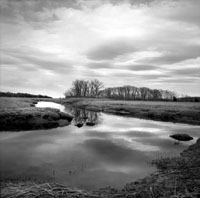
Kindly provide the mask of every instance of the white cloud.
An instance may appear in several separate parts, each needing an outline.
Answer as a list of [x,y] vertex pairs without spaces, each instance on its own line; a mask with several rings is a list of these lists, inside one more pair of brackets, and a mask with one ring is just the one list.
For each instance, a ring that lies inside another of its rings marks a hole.
[[[177,1],[151,1],[149,4],[144,1],[142,3],[129,1],[112,1],[107,0],[101,1],[97,0],[93,1],[57,1],[57,4],[53,1],[12,1],[7,0],[0,3],[3,9],[1,20],[1,57],[3,66],[1,68],[3,75],[10,75],[10,68],[15,68],[15,77],[11,76],[2,82],[2,89],[23,90],[27,90],[27,88],[22,82],[30,78],[27,85],[34,87],[33,91],[37,90],[41,90],[41,84],[44,86],[43,91],[47,90],[55,95],[62,95],[65,88],[69,88],[71,81],[77,78],[91,78],[95,76],[104,81],[106,85],[112,86],[113,78],[120,78],[116,85],[130,84],[140,86],[159,86],[164,89],[171,89],[181,91],[174,79],[184,82],[188,82],[188,88],[183,88],[194,95],[200,94],[195,87],[192,92],[192,86],[197,87],[198,77],[193,75],[192,69],[199,67],[200,32],[199,13],[200,4],[197,0],[187,1],[183,0]],[[31,73],[39,76],[37,84],[32,78]],[[177,70],[183,70],[181,77],[177,74]],[[59,84],[50,87],[49,85],[52,81]],[[171,85],[165,82],[171,78]]]

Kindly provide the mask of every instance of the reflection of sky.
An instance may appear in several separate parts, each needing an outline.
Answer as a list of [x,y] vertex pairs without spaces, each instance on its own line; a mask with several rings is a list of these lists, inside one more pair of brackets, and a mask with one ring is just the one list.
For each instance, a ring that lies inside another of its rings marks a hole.
[[58,109],[63,112],[64,112],[65,107],[64,106],[57,103],[51,102],[41,102],[43,101],[39,102],[34,106],[44,108],[45,107],[54,108]]
[[24,132],[0,133],[0,137],[1,173],[2,177],[33,177],[47,179],[51,178],[58,182],[64,183],[70,186],[74,186],[84,188],[91,188],[108,186],[121,187],[126,183],[145,176],[154,170],[154,167],[150,166],[149,162],[153,159],[163,156],[174,156],[178,154],[189,145],[196,141],[184,142],[179,145],[175,145],[173,140],[169,138],[169,135],[175,133],[186,133],[196,138],[199,136],[200,126],[193,126],[189,125],[168,123],[109,115],[102,113],[101,118],[103,122],[93,127],[85,126],[78,128],[72,125],[56,129],[32,131]]

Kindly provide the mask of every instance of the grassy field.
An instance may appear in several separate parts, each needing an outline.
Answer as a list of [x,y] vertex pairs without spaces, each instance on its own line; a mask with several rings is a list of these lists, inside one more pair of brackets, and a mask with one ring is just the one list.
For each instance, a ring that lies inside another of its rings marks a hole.
[[28,130],[45,129],[52,128],[60,126],[65,126],[69,124],[73,117],[69,115],[59,111],[60,110],[49,108],[37,108],[34,104],[38,102],[40,99],[23,98],[7,98],[1,97],[0,100],[0,131],[15,131]]
[[1,97],[0,100],[0,111],[9,110],[15,110],[21,108],[26,108],[30,107],[34,105],[34,103],[37,103],[38,99],[26,98],[21,98],[5,97]]
[[40,101],[53,101],[62,104],[66,104],[78,108],[82,108],[93,111],[98,111],[120,115],[146,119],[171,122],[184,123],[195,125],[200,125],[200,103],[196,102],[169,102],[147,101],[128,101],[116,100],[102,99],[80,98],[58,99],[47,99],[25,98],[18,98],[0,97],[0,131],[5,130],[25,130],[46,128],[50,128],[64,125],[63,120],[68,121],[72,119],[57,110],[49,108],[37,108],[33,105]]
[[184,123],[196,125],[200,125],[200,103],[196,102],[169,102],[147,101],[126,101],[118,100],[100,99],[78,98],[67,98],[69,99],[57,100],[58,102],[80,108],[84,108],[88,110],[96,111],[100,111],[108,113],[111,113],[119,115],[135,117],[139,118],[156,120],[161,121]]

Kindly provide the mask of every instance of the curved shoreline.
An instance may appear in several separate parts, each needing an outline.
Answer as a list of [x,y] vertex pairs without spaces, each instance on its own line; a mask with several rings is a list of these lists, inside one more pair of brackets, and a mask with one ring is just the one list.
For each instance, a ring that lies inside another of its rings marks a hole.
[[11,106],[5,106],[5,108],[0,111],[0,131],[22,131],[31,130],[48,129],[57,127],[61,126],[65,126],[69,125],[73,118],[72,116],[66,113],[64,113],[57,109],[49,108],[41,108],[35,107],[35,104],[40,100],[34,99],[30,99],[25,101],[17,99],[17,101],[13,101],[10,98],[10,102],[18,102],[18,103],[15,108],[14,104],[8,104]]
[[[54,102],[65,105],[69,105],[73,107],[87,110],[92,111],[109,113],[117,115],[132,117],[157,121],[161,121],[177,123],[181,123],[195,125],[200,125],[200,103],[162,102],[140,101],[131,101],[113,100],[105,99],[83,98],[54,99],[34,98],[8,98],[0,97],[1,104],[0,111],[0,131],[16,131],[23,130],[55,128],[55,127],[68,125],[72,119],[72,116],[67,114],[62,113],[62,116],[56,109],[46,108],[39,108],[35,107],[35,104],[40,101]],[[47,113],[49,115],[42,116]],[[12,125],[10,124],[12,121]]]
[[195,125],[200,125],[200,103],[165,102],[151,101],[135,101],[113,100],[105,99],[83,98],[69,98],[60,100],[58,99],[52,99],[57,103],[69,105],[74,107],[92,111],[102,112],[109,113],[117,115],[132,117],[157,121],[171,122],[176,123],[181,123]]

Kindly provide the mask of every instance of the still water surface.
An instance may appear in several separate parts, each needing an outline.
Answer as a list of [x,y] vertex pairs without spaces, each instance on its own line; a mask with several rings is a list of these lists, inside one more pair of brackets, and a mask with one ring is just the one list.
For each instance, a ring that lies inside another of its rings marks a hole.
[[[72,187],[76,187],[86,189],[91,189],[109,186],[121,188],[127,183],[143,177],[154,171],[155,167],[151,166],[149,162],[153,159],[163,156],[176,156],[190,145],[194,143],[199,135],[200,126],[196,126],[146,120],[112,115],[103,113],[98,113],[75,109],[57,104],[48,102],[38,102],[37,107],[54,107],[66,112],[73,114],[75,117],[71,125],[49,130],[41,130],[21,132],[0,132],[0,173],[2,178],[17,178],[24,179],[34,178],[44,180],[50,180],[65,184]],[[173,140],[169,138],[169,135],[175,133],[186,133],[196,138],[192,141],[175,145]],[[93,126],[87,126],[86,123],[91,123],[96,124]],[[79,128],[76,126],[79,122]]]

